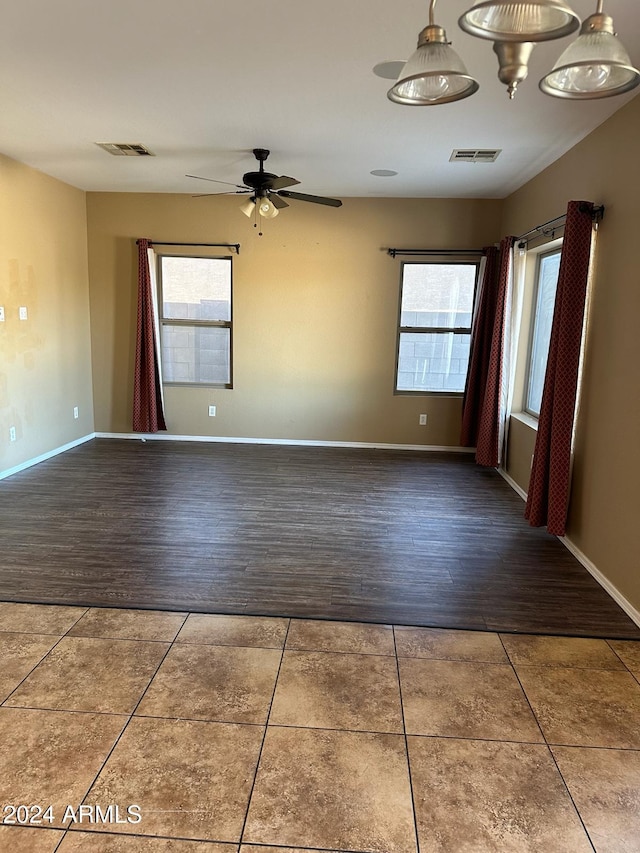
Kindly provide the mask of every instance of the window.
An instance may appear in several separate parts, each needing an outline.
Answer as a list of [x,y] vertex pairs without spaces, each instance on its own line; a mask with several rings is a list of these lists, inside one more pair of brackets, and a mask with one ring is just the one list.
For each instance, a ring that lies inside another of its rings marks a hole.
[[561,248],[538,256],[535,282],[534,311],[527,380],[525,392],[525,411],[537,417],[539,417],[548,356],[561,254]]
[[159,257],[160,271],[160,315],[163,381],[168,384],[189,384],[231,387],[231,258],[188,257],[163,255]]
[[398,392],[460,393],[464,391],[469,360],[471,325],[479,262],[448,262],[404,263],[402,267],[396,386]]

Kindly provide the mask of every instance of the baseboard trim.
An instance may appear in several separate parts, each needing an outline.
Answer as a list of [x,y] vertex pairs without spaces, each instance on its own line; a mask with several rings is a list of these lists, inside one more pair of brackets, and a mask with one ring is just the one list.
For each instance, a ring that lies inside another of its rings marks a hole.
[[527,494],[505,470],[501,468],[498,468],[498,471],[505,480],[518,495],[526,502]]
[[153,433],[149,434],[141,433],[117,433],[97,432],[94,437],[112,439],[174,441],[222,443],[262,444],[273,445],[348,448],[367,448],[371,449],[471,453],[475,453],[475,448],[452,446],[420,445],[411,445],[380,443],[282,439],[269,438],[180,435]]
[[97,437],[95,433],[91,433],[52,450],[22,463],[18,465],[0,472],[0,480],[2,480],[67,451]]
[[[576,545],[565,535],[564,537],[556,537],[572,554],[614,600],[636,625],[640,626],[640,611],[634,607],[618,589]],[[523,500],[527,500],[527,493],[500,467],[498,471],[505,480]]]
[[565,546],[576,558],[624,611],[635,624],[640,628],[640,611],[633,606],[620,591],[570,539],[566,537],[558,537]]

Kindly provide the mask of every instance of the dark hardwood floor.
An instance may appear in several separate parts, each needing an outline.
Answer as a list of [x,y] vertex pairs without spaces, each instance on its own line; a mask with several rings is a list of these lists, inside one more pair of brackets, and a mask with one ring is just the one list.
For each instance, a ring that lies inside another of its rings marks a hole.
[[11,601],[337,619],[458,628],[640,639],[640,631],[559,541],[524,521],[522,501],[495,471],[478,468],[469,455],[374,450],[165,442],[96,439],[1,482],[2,552],[0,558],[0,600]]

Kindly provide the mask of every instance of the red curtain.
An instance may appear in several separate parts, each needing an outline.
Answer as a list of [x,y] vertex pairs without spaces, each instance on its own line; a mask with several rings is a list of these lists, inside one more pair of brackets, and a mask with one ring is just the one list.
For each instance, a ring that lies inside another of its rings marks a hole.
[[511,274],[512,254],[515,237],[507,236],[501,240],[497,265],[497,278],[495,299],[492,314],[487,322],[492,326],[488,362],[486,368],[486,378],[477,428],[476,457],[477,464],[490,467],[498,467],[500,460],[503,412],[502,407],[503,374],[506,314],[508,303],[508,291]]
[[138,308],[136,350],[134,377],[133,423],[133,430],[139,432],[155,432],[166,429],[162,401],[162,392],[160,378],[158,345],[156,334],[155,307],[148,253],[152,241],[141,238],[138,242]]
[[570,201],[568,206],[547,365],[525,516],[533,527],[546,525],[550,533],[560,536],[565,534],[569,500],[573,428],[577,396],[578,378],[593,230],[593,202]]

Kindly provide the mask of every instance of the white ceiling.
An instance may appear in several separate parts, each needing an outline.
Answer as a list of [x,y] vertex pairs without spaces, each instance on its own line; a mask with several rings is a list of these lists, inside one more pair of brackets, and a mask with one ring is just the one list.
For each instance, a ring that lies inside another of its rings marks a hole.
[[[444,197],[504,197],[543,169],[628,101],[634,93],[601,101],[565,102],[541,94],[536,85],[572,38],[539,44],[533,52],[529,76],[512,103],[497,78],[497,61],[490,42],[468,36],[457,27],[457,18],[474,3],[470,0],[439,0],[435,20],[443,27],[481,89],[470,100],[434,107],[409,107],[392,104],[385,96],[391,82],[374,76],[372,67],[383,60],[404,59],[414,50],[419,30],[428,22],[428,0],[182,0],[107,0],[15,0],[4,7],[0,27],[0,151],[85,190],[194,193],[218,189],[185,177],[188,172],[235,183],[256,166],[251,148],[269,147],[268,171],[298,177],[301,191],[337,196]],[[640,8],[636,0],[607,0],[605,6],[636,67],[640,64]],[[503,148],[495,164],[448,163],[453,148]],[[143,142],[157,157],[113,157],[96,146],[96,142]],[[569,0],[582,19],[595,11],[596,0]],[[382,178],[368,174],[375,169],[396,169],[398,176]]]

